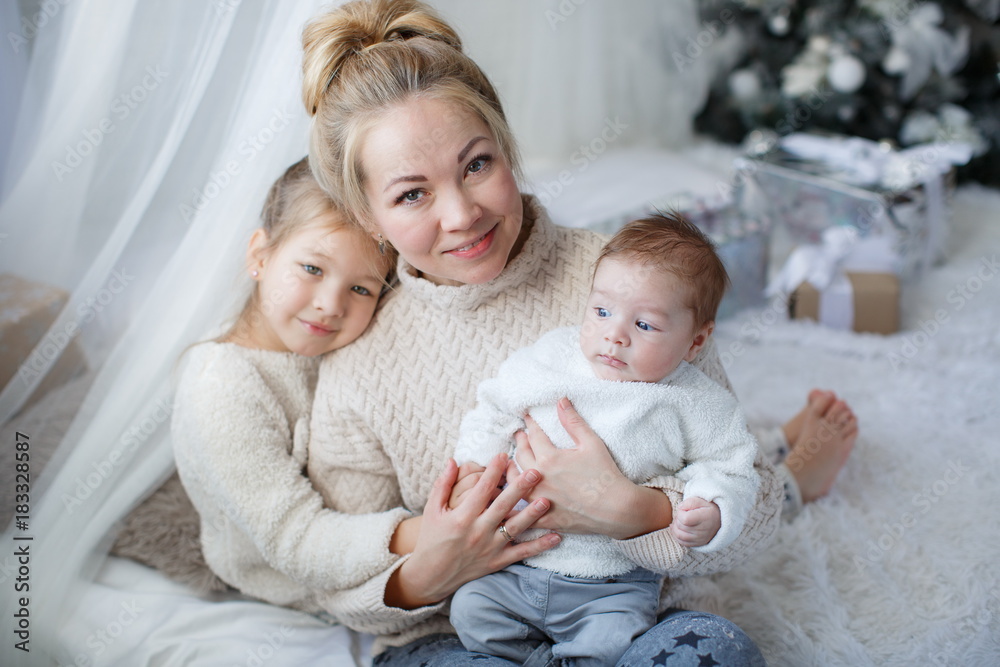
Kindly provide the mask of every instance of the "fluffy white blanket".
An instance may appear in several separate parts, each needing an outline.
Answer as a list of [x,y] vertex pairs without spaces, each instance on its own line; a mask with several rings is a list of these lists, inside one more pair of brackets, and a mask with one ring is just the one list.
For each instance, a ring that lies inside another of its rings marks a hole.
[[[810,387],[831,388],[851,403],[858,415],[862,436],[831,494],[783,525],[774,546],[744,567],[722,576],[684,582],[702,609],[722,614],[738,623],[757,642],[771,665],[996,665],[1000,663],[1000,527],[995,515],[1000,502],[1000,258],[1000,192],[965,186],[955,196],[949,260],[916,281],[904,285],[902,331],[893,336],[859,335],[770,315],[767,309],[746,312],[719,327],[719,343],[727,369],[751,421],[778,421],[798,408]],[[747,348],[743,355],[725,355],[738,340]]]

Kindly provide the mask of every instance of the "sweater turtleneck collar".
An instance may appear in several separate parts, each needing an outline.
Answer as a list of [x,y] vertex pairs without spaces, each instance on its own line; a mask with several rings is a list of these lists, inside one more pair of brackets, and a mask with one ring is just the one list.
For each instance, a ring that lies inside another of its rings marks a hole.
[[415,298],[440,308],[473,309],[529,279],[542,265],[543,261],[550,256],[556,242],[556,230],[544,208],[533,195],[522,194],[523,212],[523,224],[530,226],[529,235],[517,256],[509,262],[498,277],[484,284],[467,284],[455,286],[438,285],[418,275],[418,271],[401,257],[398,264],[399,288],[409,294],[409,298]]

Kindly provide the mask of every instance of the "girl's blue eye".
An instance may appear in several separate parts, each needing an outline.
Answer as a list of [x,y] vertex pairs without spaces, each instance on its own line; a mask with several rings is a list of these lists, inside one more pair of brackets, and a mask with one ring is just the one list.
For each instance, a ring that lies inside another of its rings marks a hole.
[[371,295],[371,291],[364,287],[359,285],[354,285],[356,286],[352,286],[351,290],[358,294],[363,296],[367,296]]
[[638,321],[636,324],[637,328],[644,331],[648,331],[652,330],[652,327],[647,323],[642,321]]
[[318,276],[322,275],[322,270],[317,267],[312,265],[304,264],[302,266],[305,271],[311,275]]
[[598,317],[603,318],[610,316],[610,312],[606,309],[601,307],[596,307],[595,311]]

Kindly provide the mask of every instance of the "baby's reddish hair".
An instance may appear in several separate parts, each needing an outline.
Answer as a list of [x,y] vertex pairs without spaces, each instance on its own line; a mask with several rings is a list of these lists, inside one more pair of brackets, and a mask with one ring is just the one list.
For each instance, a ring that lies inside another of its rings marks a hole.
[[693,312],[696,330],[715,319],[719,304],[730,282],[727,272],[710,239],[699,229],[679,213],[665,212],[630,222],[617,232],[603,248],[595,264],[595,270],[604,259],[613,257],[637,262],[644,266],[670,273],[678,278],[689,287],[687,302]]

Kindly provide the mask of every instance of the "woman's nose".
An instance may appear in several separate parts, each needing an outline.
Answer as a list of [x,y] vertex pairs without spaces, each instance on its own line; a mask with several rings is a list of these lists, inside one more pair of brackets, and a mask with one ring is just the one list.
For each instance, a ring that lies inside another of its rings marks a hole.
[[447,197],[446,204],[441,216],[441,226],[444,231],[462,231],[470,228],[482,217],[482,210],[471,193],[466,188],[458,188]]

